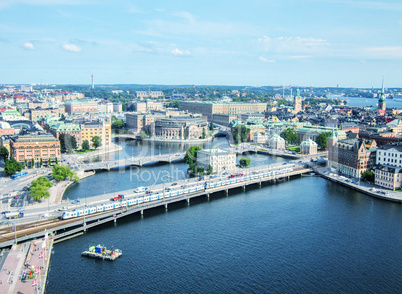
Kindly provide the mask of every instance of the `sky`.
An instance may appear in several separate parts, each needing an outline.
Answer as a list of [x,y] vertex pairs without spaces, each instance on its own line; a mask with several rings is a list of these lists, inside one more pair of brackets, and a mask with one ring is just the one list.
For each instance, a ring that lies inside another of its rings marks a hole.
[[139,0],[135,1],[113,0],[0,0],[0,84],[23,84],[38,83],[61,84],[90,84],[93,73],[96,84],[230,85],[235,86],[291,85],[295,86],[380,88],[383,75],[386,87],[402,87],[402,1],[398,0],[246,0]]

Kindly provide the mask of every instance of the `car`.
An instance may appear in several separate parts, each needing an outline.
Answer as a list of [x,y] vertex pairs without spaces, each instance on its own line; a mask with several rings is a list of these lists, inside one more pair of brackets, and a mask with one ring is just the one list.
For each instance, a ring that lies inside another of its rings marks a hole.
[[11,212],[9,211],[5,211],[1,212],[1,214],[6,214]]
[[18,199],[18,195],[17,195],[12,198],[17,199]]
[[16,203],[12,203],[11,202],[10,207],[15,207],[16,205]]
[[152,191],[146,191],[145,194],[148,195],[152,193]]
[[170,186],[176,186],[177,184],[178,183],[174,183]]

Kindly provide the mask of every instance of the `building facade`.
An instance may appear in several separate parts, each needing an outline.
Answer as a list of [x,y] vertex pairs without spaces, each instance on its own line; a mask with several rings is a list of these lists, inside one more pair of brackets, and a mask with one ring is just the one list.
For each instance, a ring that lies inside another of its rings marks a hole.
[[358,138],[352,139],[338,140],[334,132],[331,137],[328,138],[328,164],[331,168],[335,168],[342,173],[356,178],[360,178],[362,173],[366,171],[372,167],[370,159],[371,153],[375,151],[377,145],[376,145],[375,141],[367,142],[363,139]]
[[33,134],[14,136],[10,141],[10,156],[19,162],[25,165],[31,166],[33,160],[36,165],[41,161],[46,165],[50,159],[51,163],[59,162],[61,158],[60,143],[53,135],[45,133],[39,133],[37,134]]
[[163,118],[155,121],[155,131],[150,133],[158,137],[169,139],[199,139],[206,136],[208,132],[208,125],[207,121],[201,118],[185,117],[175,117],[171,118]]
[[317,150],[318,146],[317,143],[310,139],[307,140],[302,142],[300,146],[300,150],[301,154],[310,155],[317,154]]
[[267,103],[235,103],[213,102],[180,102],[179,109],[185,111],[192,113],[200,113],[207,117],[208,121],[213,121],[213,115],[218,113],[225,114],[233,114],[235,115],[245,113],[265,112],[267,108]]
[[74,114],[94,113],[98,113],[98,105],[96,102],[88,101],[69,101],[65,103],[65,112],[66,112],[71,115]]
[[276,150],[284,150],[285,148],[285,141],[282,137],[277,134],[274,134],[269,140],[269,147]]
[[225,150],[217,149],[205,149],[197,151],[197,161],[206,171],[209,165],[211,166],[214,173],[219,173],[226,172],[230,173],[236,171],[236,154]]
[[81,138],[82,142],[87,139],[91,146],[92,146],[92,138],[96,136],[98,136],[101,138],[101,142],[102,146],[109,146],[111,143],[111,125],[112,124],[100,121],[98,122],[89,122],[80,124],[81,132]]

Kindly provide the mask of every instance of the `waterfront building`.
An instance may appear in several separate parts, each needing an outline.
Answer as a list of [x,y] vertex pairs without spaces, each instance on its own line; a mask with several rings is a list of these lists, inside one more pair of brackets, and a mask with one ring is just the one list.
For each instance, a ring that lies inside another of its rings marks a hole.
[[280,135],[276,134],[274,134],[269,140],[269,147],[276,150],[284,150],[285,148],[285,141]]
[[191,113],[200,113],[207,117],[208,121],[213,121],[213,115],[218,113],[225,114],[236,114],[234,115],[245,113],[265,112],[267,107],[267,103],[236,103],[214,102],[180,102],[179,109],[187,111]]
[[150,114],[129,113],[126,113],[126,126],[127,128],[132,130],[135,132],[139,132],[143,131],[147,128],[153,123],[155,122],[155,118],[158,117],[164,117],[163,115],[159,116],[157,116]]
[[81,134],[81,128],[79,124],[71,123],[66,123],[62,121],[57,121],[49,125],[48,129],[50,133],[54,135],[58,140],[60,136],[60,134],[68,134],[76,138],[76,139],[78,147],[79,149],[82,143]]
[[339,141],[334,131],[328,139],[328,166],[337,170],[349,176],[360,178],[362,173],[372,168],[371,153],[375,154],[377,145],[375,141],[369,141],[359,138],[340,140]]
[[158,137],[169,139],[201,139],[204,133],[205,136],[208,132],[208,124],[206,120],[201,118],[197,118],[186,116],[178,116],[180,117],[166,118],[162,118],[155,121],[155,131],[151,130],[151,134],[153,134]]
[[90,101],[69,101],[65,103],[65,112],[66,112],[71,115],[76,114],[94,113],[98,113],[98,105],[96,102]]
[[376,185],[389,189],[400,189],[402,185],[402,145],[391,144],[387,144],[379,147],[376,152],[375,182]]
[[226,172],[230,173],[235,171],[236,167],[236,154],[228,151],[216,148],[217,149],[205,149],[197,151],[197,162],[207,171],[209,164],[212,168],[213,173],[219,173]]
[[300,150],[301,154],[310,155],[317,154],[317,150],[318,146],[317,143],[310,139],[307,140],[302,142],[300,146]]
[[23,164],[28,163],[26,164],[30,166],[32,163],[32,159],[37,165],[42,159],[42,162],[47,164],[49,160],[53,163],[60,161],[61,157],[60,144],[59,140],[52,135],[47,133],[31,133],[24,135],[19,135],[15,136],[10,139],[10,157],[14,159]]

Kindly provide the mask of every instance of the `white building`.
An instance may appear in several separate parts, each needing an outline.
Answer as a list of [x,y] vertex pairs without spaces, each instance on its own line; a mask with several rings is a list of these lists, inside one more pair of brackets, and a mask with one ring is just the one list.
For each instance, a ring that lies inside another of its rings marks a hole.
[[390,189],[397,189],[401,188],[402,184],[402,146],[389,144],[390,145],[384,145],[379,147],[376,152],[376,157],[375,180],[375,184],[382,187]]
[[269,140],[269,146],[273,149],[279,150],[282,149],[282,150],[285,149],[285,140],[277,134],[274,134]]
[[313,154],[317,154],[317,143],[310,139],[307,140],[302,142],[300,146],[301,155],[302,154],[308,154],[306,155]]
[[256,132],[254,135],[253,142],[256,143],[264,144],[267,143],[268,139],[268,135],[262,134],[260,132]]
[[210,164],[214,173],[229,172],[234,172],[236,168],[236,154],[231,152],[220,149],[204,149],[197,152],[197,161],[206,171]]

